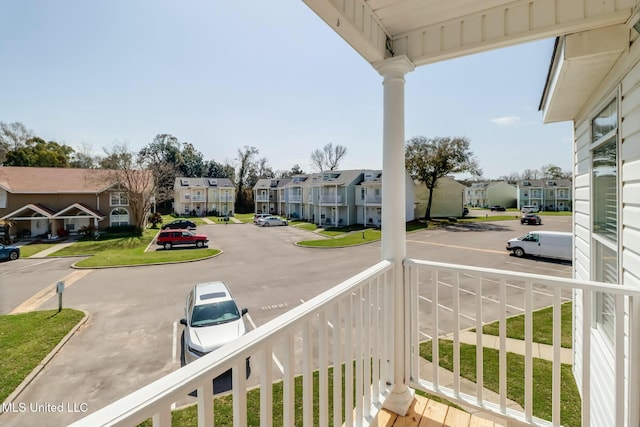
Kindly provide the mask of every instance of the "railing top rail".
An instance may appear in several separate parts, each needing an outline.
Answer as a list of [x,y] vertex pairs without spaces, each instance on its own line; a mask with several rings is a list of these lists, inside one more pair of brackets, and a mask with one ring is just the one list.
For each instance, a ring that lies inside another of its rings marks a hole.
[[355,287],[393,268],[392,263],[384,260],[332,288],[244,335],[230,343],[167,375],[139,389],[134,392],[72,424],[75,427],[87,426],[110,425],[143,421],[153,415],[155,407],[164,399],[185,394],[195,389],[202,380],[202,377],[213,378],[221,374],[231,367],[235,360],[242,360],[259,350],[265,341],[277,339],[290,328],[294,328],[309,317],[314,316],[324,308],[331,305],[335,300],[351,293]]
[[407,258],[404,261],[404,266],[412,266],[432,268],[437,268],[441,270],[458,271],[464,271],[470,273],[483,274],[503,278],[511,278],[517,280],[530,280],[551,286],[556,286],[568,289],[581,289],[614,294],[621,294],[636,297],[640,297],[640,288],[626,285],[616,284],[611,284],[550,276],[521,272],[515,272],[490,268],[479,267],[460,265]]

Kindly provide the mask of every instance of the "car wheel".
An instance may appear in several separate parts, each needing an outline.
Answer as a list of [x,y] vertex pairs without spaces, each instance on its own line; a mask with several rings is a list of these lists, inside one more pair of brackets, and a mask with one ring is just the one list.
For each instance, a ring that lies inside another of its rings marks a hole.
[[514,255],[516,255],[518,257],[522,257],[526,254],[525,253],[523,249],[518,247],[513,250]]
[[168,242],[163,245],[164,249],[169,250],[172,248],[172,244]]
[[196,241],[196,247],[198,248],[202,248],[204,246],[204,242],[202,241]]
[[18,259],[19,255],[17,251],[12,251],[9,256],[10,261],[11,260],[15,260]]
[[267,222],[266,221],[264,225],[268,227],[272,224],[269,223]]
[[289,225],[287,224],[289,223],[285,221],[283,224],[285,226]]

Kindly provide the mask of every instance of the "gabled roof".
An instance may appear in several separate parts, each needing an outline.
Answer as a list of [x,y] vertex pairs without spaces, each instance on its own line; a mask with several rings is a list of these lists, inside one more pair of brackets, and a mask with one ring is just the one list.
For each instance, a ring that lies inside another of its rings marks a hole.
[[0,166],[0,187],[11,193],[18,194],[48,194],[71,193],[100,193],[112,186],[113,171],[101,169],[57,168],[47,168]]
[[36,213],[40,215],[41,217],[50,218],[55,214],[55,211],[41,204],[27,204],[12,212],[2,217],[2,219],[15,218],[20,214],[27,211],[31,211]]
[[338,170],[315,173],[312,175],[310,180],[306,180],[313,186],[332,185],[348,185],[361,178],[363,171],[361,168],[356,170]]
[[570,188],[572,185],[571,180],[567,179],[547,179],[542,179],[522,180],[518,181],[518,188],[527,188],[531,187],[536,188]]
[[174,188],[176,189],[185,188],[183,189],[196,188],[231,188],[235,187],[231,180],[228,178],[220,178],[198,177],[175,177]]
[[84,212],[88,215],[93,217],[97,217],[101,220],[107,216],[96,209],[93,209],[86,205],[82,203],[75,203],[59,211],[52,216],[55,217],[64,217],[66,213],[75,209]]
[[291,178],[260,178],[256,183],[253,188],[254,190],[261,189],[269,189],[273,190],[284,187],[287,184],[292,181]]

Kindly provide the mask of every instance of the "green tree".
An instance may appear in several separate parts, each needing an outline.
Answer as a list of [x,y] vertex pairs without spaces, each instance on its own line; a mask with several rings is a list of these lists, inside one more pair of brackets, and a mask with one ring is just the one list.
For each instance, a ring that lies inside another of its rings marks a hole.
[[142,148],[138,153],[138,161],[151,171],[153,176],[156,193],[157,203],[167,209],[167,203],[173,198],[173,188],[176,176],[179,172],[178,166],[183,163],[181,151],[181,145],[177,138],[170,134],[158,134],[150,144]]
[[406,168],[412,178],[421,181],[430,191],[424,218],[430,221],[433,191],[437,186],[439,179],[450,174],[469,172],[473,175],[481,175],[481,171],[469,148],[470,142],[466,137],[441,137],[429,138],[418,136],[407,141],[405,148],[405,162]]
[[180,154],[181,162],[176,166],[181,176],[188,177],[203,177],[205,174],[205,162],[202,153],[195,149],[192,143],[183,143],[183,148]]
[[126,143],[114,143],[112,146],[103,148],[105,156],[99,159],[98,164],[100,169],[109,169],[114,170],[130,168],[134,161],[135,155],[133,152],[129,151],[128,147]]
[[32,137],[16,148],[7,152],[6,157],[5,165],[10,166],[52,167],[70,167],[71,158],[74,153],[73,148],[64,144],[59,144],[54,141],[46,141],[38,137]]
[[237,164],[236,183],[236,191],[237,193],[235,209],[236,212],[245,212],[253,210],[253,193],[252,188],[255,183],[253,181],[257,167],[255,159],[259,152],[256,147],[244,146],[244,149],[238,149],[238,156],[236,159]]
[[228,178],[234,181],[235,170],[232,165],[219,163],[214,160],[210,160],[205,162],[204,169],[204,176],[212,178]]

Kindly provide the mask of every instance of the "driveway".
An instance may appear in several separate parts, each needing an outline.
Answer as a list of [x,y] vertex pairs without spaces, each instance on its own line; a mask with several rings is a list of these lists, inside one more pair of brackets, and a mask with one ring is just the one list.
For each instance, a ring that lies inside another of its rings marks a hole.
[[[194,283],[220,279],[227,283],[241,306],[249,309],[247,321],[250,325],[260,325],[328,289],[380,260],[380,242],[351,248],[325,249],[301,248],[292,244],[296,241],[320,237],[313,233],[290,226],[263,228],[248,224],[216,224],[197,227],[211,238],[209,246],[224,249],[220,256],[203,261],[168,265],[94,270],[65,291],[65,306],[88,311],[89,320],[17,399],[17,403],[65,404],[65,408],[81,408],[92,412],[134,390],[179,368],[179,339],[181,328],[177,321],[183,316],[184,297]],[[556,275],[570,278],[571,266],[510,257],[504,248],[506,239],[520,235],[531,229],[513,220],[473,226],[453,225],[449,227],[412,233],[407,236],[407,250],[410,257]],[[82,412],[47,413],[28,411],[24,413],[5,413],[0,416],[2,426],[21,426],[26,425],[55,426],[67,424],[82,417]],[[550,225],[544,229],[570,229],[570,217],[558,217],[564,219]],[[0,274],[18,267],[18,263],[0,264]],[[52,298],[42,305],[42,309],[57,308],[57,298]],[[19,274],[38,277],[36,266]],[[51,276],[29,292],[54,280]],[[70,271],[59,270],[61,275]]]

